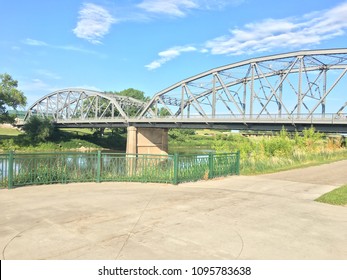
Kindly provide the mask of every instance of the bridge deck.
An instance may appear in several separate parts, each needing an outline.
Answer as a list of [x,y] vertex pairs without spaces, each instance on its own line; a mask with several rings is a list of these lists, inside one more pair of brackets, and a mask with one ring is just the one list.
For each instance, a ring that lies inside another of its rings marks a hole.
[[[127,119],[123,118],[74,119],[58,120],[55,124],[60,127],[85,127],[89,128],[102,127],[126,127],[130,126],[143,127],[172,128],[192,128],[201,129],[208,128],[225,129],[248,130],[281,130],[283,126],[289,131],[301,130],[314,126],[317,130],[325,132],[332,132],[347,133],[347,119],[345,116],[341,117],[334,114],[328,114],[324,117],[313,116],[309,117],[280,116],[270,116],[258,118],[244,117],[236,117],[232,118],[223,116],[212,118],[190,117],[191,118],[148,118],[144,119],[132,118]],[[24,122],[18,122],[17,125],[20,126],[24,124]]]

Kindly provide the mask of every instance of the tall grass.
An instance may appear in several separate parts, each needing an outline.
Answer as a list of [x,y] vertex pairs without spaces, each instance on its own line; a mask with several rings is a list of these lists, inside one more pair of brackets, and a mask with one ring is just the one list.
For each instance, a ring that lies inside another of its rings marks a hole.
[[222,152],[239,150],[241,155],[240,172],[244,175],[268,173],[290,169],[303,166],[314,165],[343,159],[347,159],[347,150],[344,146],[343,139],[339,137],[330,138],[321,133],[314,130],[314,128],[304,130],[302,133],[289,134],[286,130],[283,130],[275,136],[245,137],[239,134],[231,135],[225,135],[221,136],[214,141],[213,147],[218,152]]

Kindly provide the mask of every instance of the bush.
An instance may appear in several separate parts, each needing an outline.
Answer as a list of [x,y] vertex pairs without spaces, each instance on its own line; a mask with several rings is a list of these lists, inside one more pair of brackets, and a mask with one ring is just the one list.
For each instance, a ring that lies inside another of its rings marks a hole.
[[30,139],[33,143],[39,143],[53,138],[53,136],[57,133],[51,120],[47,118],[41,118],[37,116],[33,116],[24,124],[23,129],[24,133],[25,132],[26,137]]
[[189,140],[189,136],[195,135],[195,130],[191,129],[171,129],[168,134],[169,138],[173,140],[185,142],[185,141]]

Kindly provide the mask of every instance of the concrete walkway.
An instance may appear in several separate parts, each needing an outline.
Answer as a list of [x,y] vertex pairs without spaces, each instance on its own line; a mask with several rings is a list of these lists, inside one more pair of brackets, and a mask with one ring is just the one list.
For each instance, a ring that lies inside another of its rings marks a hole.
[[24,187],[11,190],[0,190],[0,237],[1,259],[347,259],[347,207],[326,205],[312,201],[317,197],[343,184],[347,184],[347,160],[331,164],[261,176],[237,176],[214,180],[183,184],[176,186],[161,184],[124,183],[78,184]]

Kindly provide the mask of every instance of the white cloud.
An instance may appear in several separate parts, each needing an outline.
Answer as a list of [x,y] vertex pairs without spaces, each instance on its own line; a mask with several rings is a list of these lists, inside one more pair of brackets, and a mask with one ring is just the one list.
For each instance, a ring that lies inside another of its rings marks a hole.
[[61,78],[58,74],[55,73],[45,69],[37,69],[35,72],[39,75],[49,79],[58,80],[62,79]]
[[68,51],[80,52],[80,53],[96,55],[102,58],[105,58],[106,56],[105,54],[101,54],[95,51],[90,50],[78,47],[77,47],[70,45],[67,45],[63,46],[52,46],[52,47],[63,50]]
[[[208,41],[198,48],[192,47],[174,47],[159,53],[159,58],[144,67],[151,70],[161,67],[165,63],[179,56],[184,52],[193,51],[204,53],[231,55],[251,54],[276,50],[283,48],[301,48],[319,44],[325,40],[344,35],[347,28],[347,2],[345,2],[329,10],[319,11],[314,12],[298,17],[279,19],[265,19],[259,22],[254,22],[246,24],[241,28],[237,28],[231,29],[229,35],[219,37]],[[201,5],[205,2],[217,4],[218,1],[197,0],[195,2]],[[144,1],[152,4],[162,2],[158,0]],[[229,2],[236,4],[238,0]],[[219,1],[221,6],[225,1]],[[182,1],[172,1],[177,4]],[[243,2],[245,0],[240,0],[239,3]]]
[[50,92],[57,90],[57,88],[53,86],[48,84],[44,81],[40,79],[36,78],[35,78],[28,81],[29,80],[23,80],[20,85],[20,90],[21,90],[27,94],[29,101],[28,99],[28,104],[35,101],[35,99],[37,99]]
[[42,41],[32,39],[28,38],[22,42],[27,45],[34,46],[48,46],[48,44]]
[[83,53],[87,54],[91,54],[101,56],[99,57],[103,58],[106,56],[104,54],[100,54],[94,51],[70,45],[57,45],[49,44],[45,42],[33,39],[28,38],[23,41],[24,44],[36,47],[44,47],[62,50],[67,51],[71,51]]
[[191,9],[198,8],[198,5],[196,0],[144,0],[143,2],[137,5],[140,8],[146,11],[147,12],[159,14],[168,14],[174,16],[178,16],[180,17],[185,16],[185,11]]
[[100,44],[101,42],[100,40],[108,33],[110,28],[112,24],[116,22],[116,19],[112,17],[108,10],[100,6],[90,3],[85,3],[79,13],[79,20],[76,27],[73,31],[76,36],[80,38],[85,39],[94,44]]
[[193,52],[198,50],[194,47],[190,46],[177,46],[161,52],[158,54],[160,58],[156,60],[145,66],[147,69],[152,70],[153,70],[160,67],[167,62],[181,55],[182,53],[187,52]]
[[37,100],[41,98],[45,95],[49,93],[53,92],[59,89],[59,87],[53,86],[38,78],[34,78],[29,80],[23,79],[19,85],[19,89],[24,92],[27,97],[27,105],[30,106],[34,104]]
[[260,52],[269,51],[281,48],[295,48],[311,45],[317,45],[326,40],[339,36],[344,35],[347,27],[347,1],[329,10],[307,14],[301,17],[296,18],[274,19],[266,19],[262,21],[247,24],[242,28],[235,28],[229,31],[231,34],[213,39],[207,42],[205,46],[213,54],[217,54],[238,55],[246,53],[250,54]]
[[144,0],[136,6],[148,13],[169,15],[179,17],[184,17],[189,10],[195,9],[208,10],[221,9],[228,5],[232,5],[235,6],[240,4],[246,0]]
[[[80,38],[85,39],[94,44],[100,44],[103,37],[108,34],[112,25],[116,23],[127,21],[147,21],[151,19],[153,15],[169,15],[175,17],[184,17],[190,11],[194,9],[206,10],[221,9],[229,5],[235,6],[240,4],[247,0],[141,0],[143,1],[134,6],[123,5],[119,4],[118,10],[124,12],[118,14],[117,19],[113,17],[109,11],[103,7],[92,3],[84,3],[79,12],[79,20],[76,27],[73,30],[75,35]],[[135,6],[137,9],[133,10]]]
[[199,4],[200,8],[207,10],[211,10],[222,9],[226,7],[227,6],[236,6],[240,5],[246,1],[247,0],[197,0]]

